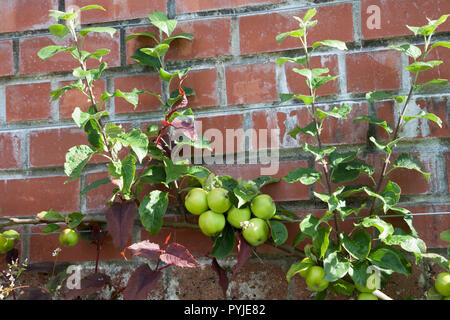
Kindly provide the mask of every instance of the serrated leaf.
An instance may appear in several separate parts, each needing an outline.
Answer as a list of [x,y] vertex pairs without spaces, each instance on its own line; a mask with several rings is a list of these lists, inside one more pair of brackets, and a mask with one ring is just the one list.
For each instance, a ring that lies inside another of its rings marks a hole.
[[272,238],[276,246],[283,245],[281,244],[285,243],[288,237],[288,231],[285,225],[281,222],[273,220],[269,220],[268,222],[269,222],[271,233]]
[[364,229],[360,229],[354,234],[352,238],[351,238],[344,233],[340,233],[342,244],[345,249],[350,255],[359,260],[365,260],[369,254],[371,247],[371,237]]
[[54,24],[49,26],[49,30],[51,34],[61,39],[65,36],[70,33],[70,32],[69,28],[65,25],[61,24]]
[[180,33],[167,38],[163,40],[164,45],[165,44],[169,44],[174,40],[179,39],[192,40],[194,37],[194,35],[190,33]]
[[354,122],[362,121],[382,127],[388,134],[391,134],[393,131],[392,125],[386,122],[386,121],[375,116],[358,116],[354,118]]
[[47,224],[42,230],[45,236],[46,235],[47,235],[57,231],[58,229],[59,231],[61,227],[58,225],[54,223],[49,223],[51,224]]
[[395,168],[405,168],[410,170],[414,170],[422,174],[429,183],[430,174],[425,172],[417,156],[412,157],[408,154],[406,153],[402,153],[396,160],[393,166]]
[[352,151],[340,153],[336,151],[333,152],[329,154],[329,161],[332,167],[339,165],[340,163],[344,163],[353,161],[360,153],[360,152],[359,148],[357,151]]
[[323,119],[327,116],[329,116],[340,119],[346,119],[348,114],[351,112],[352,107],[346,104],[344,104],[340,107],[336,107],[338,106],[333,107],[330,111],[325,111],[317,108],[316,110],[316,114],[315,114],[319,119]]
[[289,171],[287,175],[283,177],[283,181],[284,180],[289,183],[294,183],[300,181],[302,184],[306,185],[310,185],[320,180],[322,176],[323,175],[319,172],[313,169],[309,168],[297,168],[296,170],[290,171]]
[[68,214],[66,218],[66,220],[68,227],[73,229],[77,227],[82,221],[86,215],[78,212],[73,212],[69,214]]
[[401,44],[403,45],[391,46],[390,48],[401,52],[405,54],[410,57],[411,57],[415,60],[421,56],[422,52],[420,48],[414,45],[410,44]]
[[343,51],[347,50],[347,46],[346,46],[345,42],[337,40],[322,40],[324,41],[315,42],[312,47],[314,49],[315,49],[320,46],[325,46],[338,49],[339,50],[343,50]]
[[148,152],[148,139],[146,135],[139,129],[134,129],[129,132],[122,134],[116,137],[117,140],[121,142],[125,147],[130,146],[133,151],[137,155],[139,163],[145,158]]
[[43,211],[37,214],[36,216],[38,220],[53,221],[57,221],[64,220],[64,217],[59,213],[51,209],[48,211]]
[[37,54],[39,58],[43,61],[44,61],[50,58],[54,55],[61,52],[68,51],[69,51],[69,48],[57,45],[49,45],[51,46],[47,46],[39,50]]
[[306,63],[307,60],[305,56],[301,56],[303,57],[290,58],[292,57],[281,57],[277,59],[277,62],[279,66],[280,66],[287,62],[290,62],[298,64],[302,64]]
[[[157,41],[155,34],[148,32],[139,32],[141,33],[136,33],[128,35],[125,40],[128,41],[136,37],[138,37],[140,36],[152,38],[153,40]],[[139,50],[143,49],[141,48],[142,49],[137,49]]]
[[403,118],[405,122],[406,123],[413,119],[421,118],[422,119],[427,119],[432,121],[436,123],[441,129],[442,127],[442,121],[439,117],[432,113],[426,113],[426,112],[422,110],[419,114],[412,116],[404,116],[404,118]]
[[405,67],[406,70],[411,72],[414,73],[422,72],[435,67],[444,62],[442,61],[427,61],[425,62],[421,61],[417,61]]
[[407,276],[411,274],[411,265],[402,254],[400,251],[392,247],[380,246],[372,251],[368,258],[371,263],[381,268],[390,270]]
[[176,243],[170,243],[160,256],[161,261],[165,262],[166,264],[184,268],[185,266],[190,268],[202,266],[192,255],[187,248],[180,244]]
[[141,219],[142,224],[147,231],[152,235],[157,234],[160,230],[162,226],[163,222],[163,217],[166,212],[168,205],[168,193],[159,190],[155,190],[146,195],[145,195],[139,207],[139,212]]
[[151,23],[163,32],[168,36],[170,37],[175,28],[177,24],[177,20],[169,20],[165,13],[155,10],[153,13],[148,15],[148,19],[149,19]]
[[276,39],[280,45],[288,36],[299,38],[303,37],[304,33],[304,30],[300,29],[301,30],[294,30],[282,33],[276,36]]
[[75,180],[80,176],[81,172],[91,158],[96,152],[96,150],[89,146],[85,145],[78,146],[71,147],[66,154],[66,160],[64,164],[64,171],[66,175],[70,177],[65,183]]
[[86,186],[80,193],[80,195],[84,195],[85,194],[89,191],[99,187],[102,185],[108,184],[112,182],[111,181],[110,178],[101,178],[103,179],[99,179]]
[[382,240],[386,239],[388,236],[392,235],[394,231],[394,227],[389,223],[381,219],[377,216],[372,216],[370,217],[366,217],[357,225],[361,225],[366,228],[373,227],[377,228],[381,234],[377,237]]
[[324,268],[325,274],[323,279],[328,281],[333,282],[345,276],[349,271],[351,266],[350,262],[341,257],[337,251],[329,254],[324,260]]
[[89,27],[83,29],[78,32],[80,35],[84,37],[85,36],[89,33],[91,32],[98,33],[108,33],[112,38],[117,30],[115,28],[109,27]]

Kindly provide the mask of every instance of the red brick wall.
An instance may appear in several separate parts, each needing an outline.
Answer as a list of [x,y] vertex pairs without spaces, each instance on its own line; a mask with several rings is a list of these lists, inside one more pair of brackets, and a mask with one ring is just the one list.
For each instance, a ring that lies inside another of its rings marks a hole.
[[[349,0],[337,1],[251,0],[224,1],[162,0],[139,1],[135,0],[17,0],[2,6],[0,13],[0,204],[1,216],[30,216],[51,208],[65,213],[78,211],[89,214],[102,214],[113,187],[104,186],[83,196],[78,193],[83,187],[103,175],[102,159],[93,160],[79,180],[66,184],[63,169],[66,149],[84,143],[86,138],[70,120],[72,109],[77,106],[87,107],[84,96],[71,92],[57,102],[49,102],[50,91],[73,80],[70,70],[76,65],[69,55],[59,54],[42,63],[36,53],[44,46],[61,42],[50,35],[46,28],[55,22],[48,15],[48,9],[65,10],[71,5],[98,4],[106,8],[105,12],[89,11],[81,18],[84,24],[112,26],[118,30],[113,38],[97,35],[87,37],[88,49],[108,48],[112,52],[105,58],[110,69],[97,84],[98,96],[105,88],[127,90],[134,88],[160,92],[161,84],[154,73],[139,67],[129,58],[135,49],[145,44],[145,40],[137,38],[125,43],[125,37],[131,33],[152,30],[145,16],[155,10],[163,11],[179,21],[176,31],[194,33],[194,40],[174,42],[174,47],[167,57],[168,62],[193,68],[185,83],[197,92],[189,101],[204,129],[279,129],[280,169],[276,176],[280,177],[296,167],[313,166],[313,160],[297,150],[305,137],[301,135],[296,142],[287,134],[296,123],[303,127],[310,122],[304,105],[280,103],[279,94],[306,90],[305,86],[293,72],[290,63],[281,67],[276,64],[277,57],[299,53],[299,43],[287,39],[280,46],[274,36],[297,27],[293,16],[303,14],[312,7],[316,7],[319,24],[312,30],[310,41],[337,39],[347,42],[348,52],[322,51],[312,58],[313,66],[329,67],[331,73],[340,75],[339,80],[328,84],[318,91],[320,106],[344,101],[354,107],[347,120],[325,122],[324,143],[353,148],[366,146],[368,124],[360,122],[353,126],[352,119],[359,115],[376,115],[392,122],[393,105],[386,103],[368,104],[364,98],[366,91],[389,90],[402,94],[408,89],[409,75],[403,69],[409,63],[397,52],[389,49],[390,45],[413,39],[405,25],[424,25],[427,17],[434,19],[445,13],[450,13],[450,2],[446,0]],[[407,196],[404,205],[416,213],[449,211],[450,151],[450,135],[448,123],[450,90],[446,87],[415,96],[412,103],[415,109],[436,113],[443,121],[443,128],[419,121],[407,128],[407,139],[400,144],[399,151],[414,151],[431,175],[429,185],[419,173],[398,171],[393,177]],[[269,262],[262,268],[258,258],[246,266],[230,288],[228,298],[303,299],[308,297],[304,287],[294,281],[288,285],[283,278],[291,260],[280,262],[272,257],[279,251],[264,246],[257,250]],[[207,267],[200,272],[167,271],[166,278],[176,275],[179,286],[178,292],[163,281],[157,295],[161,298],[221,298],[221,292],[215,274]],[[161,110],[156,98],[143,99],[136,110],[116,99],[106,104],[113,120],[136,128],[158,120]],[[295,206],[300,216],[307,214],[313,206],[312,186],[281,184],[267,186],[265,191],[277,200]],[[32,236],[21,239],[20,248],[22,257],[37,262],[52,260],[51,251],[57,246],[56,237]],[[134,239],[164,240],[168,232],[198,255],[205,254],[212,244],[197,232],[189,230],[163,230],[161,235],[151,237],[136,230]],[[430,248],[442,248],[446,245],[438,237],[439,232],[450,227],[450,216],[417,217],[415,225]],[[259,175],[260,164],[210,166],[214,172],[249,179]],[[434,58],[446,60],[444,64],[424,74],[422,80],[450,77],[450,50],[443,48],[436,51]],[[91,261],[95,259],[95,249],[83,243],[79,247],[63,250],[62,259],[72,261]],[[370,30],[367,25],[369,5],[377,5],[381,11],[381,29]],[[101,255],[101,260],[122,260],[108,240]],[[371,149],[363,156],[378,169],[382,164],[381,155]],[[247,145],[226,147],[227,152],[258,150],[259,140]],[[441,26],[436,37],[449,40],[450,20]],[[254,279],[260,279],[260,287],[246,291],[242,282],[258,282]],[[27,233],[40,227],[23,227]],[[377,131],[380,138],[385,137],[383,132]]]

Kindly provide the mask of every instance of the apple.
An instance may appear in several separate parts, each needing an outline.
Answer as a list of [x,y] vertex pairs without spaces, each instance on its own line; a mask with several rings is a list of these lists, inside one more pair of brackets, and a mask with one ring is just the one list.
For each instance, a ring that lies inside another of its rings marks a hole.
[[435,287],[431,287],[426,293],[425,296],[427,300],[442,300],[443,296],[437,291]]
[[313,260],[309,257],[305,257],[305,258],[301,260],[301,263],[305,264],[305,267],[304,267],[298,271],[298,273],[301,277],[306,278],[307,275],[311,266],[314,266],[314,264]]
[[360,286],[359,284],[355,283],[355,286],[358,290],[359,291],[363,293],[370,293],[374,291],[379,288],[380,288],[380,280],[378,275],[374,273],[367,278],[366,282],[366,286]]
[[228,192],[226,189],[220,188],[216,188],[209,191],[207,197],[207,202],[210,209],[215,212],[220,214],[224,213],[229,210],[232,204],[228,198]]
[[378,297],[371,293],[367,293],[363,292],[358,295],[358,300],[378,300]]
[[200,215],[198,220],[198,224],[202,232],[207,236],[213,236],[219,233],[224,229],[226,222],[225,216],[221,213],[219,213],[209,210]]
[[0,235],[0,253],[3,254],[11,250],[14,246],[14,239],[7,238]]
[[437,275],[435,282],[435,287],[438,292],[442,295],[446,297],[450,296],[450,272],[442,272]]
[[253,218],[246,222],[243,223],[243,228],[242,234],[244,238],[250,245],[255,246],[262,244],[267,241],[269,233],[269,228],[265,220],[258,218]]
[[207,199],[207,191],[201,188],[192,188],[188,193],[185,198],[185,206],[187,210],[191,213],[195,215],[199,215],[209,209]]
[[268,220],[274,216],[276,211],[276,207],[274,202],[270,195],[264,194],[263,194],[256,196],[251,202],[251,210],[256,217],[266,220]]
[[68,228],[66,229],[65,229],[60,233],[59,240],[62,245],[68,247],[75,246],[78,242],[78,235],[76,231],[72,229]]
[[328,287],[329,283],[329,281],[323,279],[325,273],[323,268],[319,266],[311,266],[306,276],[306,283],[308,288],[312,291],[320,292],[324,290]]
[[240,229],[242,228],[241,223],[241,222],[248,221],[251,217],[251,212],[249,207],[248,206],[246,207],[238,208],[234,206],[233,205],[229,211],[228,211],[227,215],[227,219],[228,223],[234,227]]

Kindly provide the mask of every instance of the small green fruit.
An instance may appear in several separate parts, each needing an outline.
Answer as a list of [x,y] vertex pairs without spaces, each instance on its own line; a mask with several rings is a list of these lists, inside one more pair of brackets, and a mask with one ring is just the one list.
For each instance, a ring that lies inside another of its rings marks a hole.
[[251,205],[251,210],[255,216],[261,219],[268,220],[274,216],[276,211],[276,207],[274,202],[270,195],[264,194],[262,194],[257,196],[252,200]]
[[323,279],[325,274],[324,270],[322,267],[318,266],[313,266],[311,267],[310,267],[308,272],[306,276],[306,283],[308,288],[312,291],[320,292],[324,290],[328,287],[329,283],[329,281]]
[[232,204],[228,198],[228,192],[226,189],[220,188],[216,188],[209,191],[207,197],[207,201],[209,208],[213,211],[217,213],[224,213],[229,210]]
[[201,188],[192,188],[188,193],[185,198],[185,206],[187,210],[191,213],[195,215],[199,215],[208,210],[207,196],[208,192]]
[[438,292],[442,295],[446,297],[450,296],[450,272],[442,272],[437,275],[435,282],[435,287]]
[[198,224],[202,232],[207,236],[213,236],[218,234],[224,229],[226,222],[225,216],[221,213],[219,213],[209,210],[200,215],[198,220]]
[[375,296],[375,295],[371,293],[367,293],[363,292],[358,295],[358,300],[378,300],[377,296]]
[[62,245],[68,247],[75,246],[78,242],[79,238],[77,233],[75,230],[68,228],[66,229],[65,229],[60,233],[59,240]]
[[305,258],[301,260],[301,263],[303,263],[307,265],[298,271],[298,272],[301,277],[306,278],[307,275],[309,271],[310,267],[314,266],[314,264],[313,260],[309,257],[305,257]]
[[243,223],[243,229],[242,234],[244,238],[250,245],[255,246],[261,245],[267,241],[269,233],[269,228],[265,220],[258,218],[253,218],[246,222]]
[[426,293],[425,295],[427,300],[442,300],[443,296],[437,291],[435,287],[431,287]]
[[11,250],[14,246],[14,239],[7,238],[0,235],[0,254],[2,254],[6,253]]
[[249,207],[237,208],[233,205],[229,211],[228,211],[227,215],[227,219],[228,223],[234,227],[240,229],[242,228],[241,223],[241,222],[248,221],[251,217],[251,212]]

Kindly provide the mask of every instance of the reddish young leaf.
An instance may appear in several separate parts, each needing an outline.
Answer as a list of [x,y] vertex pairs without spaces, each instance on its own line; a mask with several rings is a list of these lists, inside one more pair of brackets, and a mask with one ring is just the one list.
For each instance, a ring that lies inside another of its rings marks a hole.
[[158,259],[162,251],[157,243],[152,243],[148,240],[144,240],[144,241],[139,242],[131,245],[126,248],[134,252],[133,253],[133,254],[149,260]]
[[236,237],[238,241],[237,247],[238,251],[237,263],[232,274],[232,280],[236,276],[241,267],[243,267],[251,255],[252,247],[251,245],[247,243],[240,232],[236,232]]
[[194,121],[190,119],[189,121],[178,119],[180,118],[176,118],[172,121],[171,125],[176,129],[182,130],[182,133],[186,136],[193,141],[195,141],[199,138],[195,129]]
[[226,299],[226,293],[228,289],[229,283],[229,281],[226,272],[218,263],[215,257],[212,259],[212,263],[211,265],[213,270],[218,274],[219,278],[219,285],[221,286],[223,293],[224,298]]
[[105,274],[101,273],[94,273],[89,275],[82,279],[81,278],[80,289],[72,289],[66,296],[66,300],[71,300],[79,296],[87,296],[95,293],[101,290],[105,285],[110,283],[110,277]]
[[123,294],[123,300],[146,300],[148,295],[156,286],[158,281],[162,275],[162,271],[155,271],[151,270],[147,264],[143,264],[134,271],[129,280]]
[[160,256],[160,258],[163,262],[180,267],[197,267],[202,266],[192,255],[185,247],[177,243],[172,243],[168,245],[168,246]]
[[106,212],[107,228],[112,237],[114,246],[122,251],[125,247],[131,235],[135,217],[137,210],[137,204],[133,201],[126,201],[128,202],[118,203],[116,202],[109,207]]
[[171,231],[168,236],[167,236],[165,240],[164,245],[167,245],[169,240],[171,237]]

